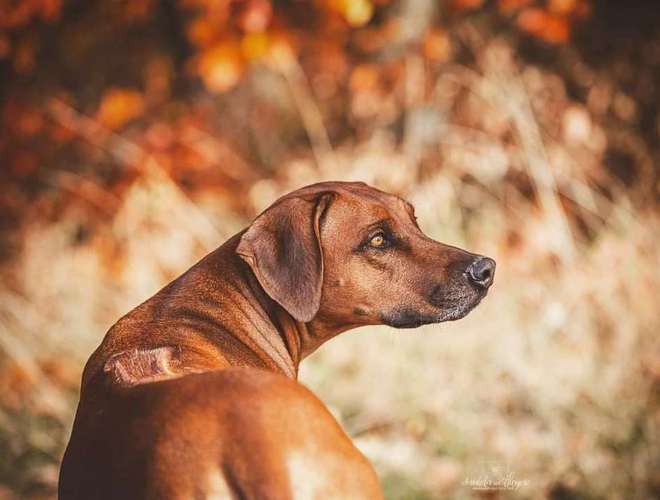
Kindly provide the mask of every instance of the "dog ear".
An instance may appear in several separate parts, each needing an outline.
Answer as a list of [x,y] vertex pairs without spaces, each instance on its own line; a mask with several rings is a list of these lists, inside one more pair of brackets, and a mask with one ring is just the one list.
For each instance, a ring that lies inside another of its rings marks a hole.
[[109,375],[113,383],[120,386],[128,387],[144,383],[170,378],[178,376],[172,368],[174,348],[168,346],[151,349],[136,349],[121,352],[110,357],[104,365],[104,372]]
[[261,286],[271,298],[277,302],[298,321],[309,322],[316,314],[320,305],[323,277],[323,259],[319,227],[321,218],[334,194],[325,192],[312,197],[298,196],[286,197],[277,202],[257,217],[243,235],[236,250],[239,256],[250,266]]

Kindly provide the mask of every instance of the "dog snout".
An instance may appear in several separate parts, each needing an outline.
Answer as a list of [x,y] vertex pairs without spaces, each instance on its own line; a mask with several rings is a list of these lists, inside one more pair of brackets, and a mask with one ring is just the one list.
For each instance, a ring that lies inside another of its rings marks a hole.
[[490,287],[493,283],[496,265],[495,261],[489,257],[479,256],[468,266],[466,273],[470,282],[479,287],[486,289]]

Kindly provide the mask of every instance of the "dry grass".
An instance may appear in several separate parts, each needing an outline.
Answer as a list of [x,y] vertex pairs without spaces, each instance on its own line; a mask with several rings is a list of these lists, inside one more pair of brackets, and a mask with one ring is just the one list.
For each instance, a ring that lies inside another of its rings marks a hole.
[[[388,498],[478,498],[485,494],[463,483],[489,474],[523,481],[517,491],[489,491],[489,497],[646,499],[658,494],[660,477],[658,382],[660,378],[657,298],[660,287],[660,221],[656,212],[639,210],[620,188],[608,199],[591,186],[590,172],[600,168],[604,135],[587,111],[567,99],[560,80],[535,68],[517,68],[506,45],[496,43],[485,51],[477,72],[456,65],[433,83],[429,96],[409,95],[403,145],[384,129],[376,129],[363,141],[289,162],[278,170],[278,178],[256,182],[247,201],[256,212],[287,190],[323,179],[362,180],[405,195],[417,208],[421,226],[431,237],[495,257],[498,262],[497,281],[488,299],[464,321],[400,332],[381,327],[348,333],[324,346],[304,364],[301,377],[333,410],[379,470]],[[3,273],[4,283],[0,290],[0,486],[0,497],[52,497],[58,460],[70,426],[82,364],[108,327],[121,315],[192,264],[196,259],[248,223],[212,196],[192,202],[152,163],[148,163],[111,223],[85,238],[79,236],[88,214],[71,210],[54,224],[34,222],[25,233],[22,257]],[[520,194],[506,177],[516,174],[529,180],[538,203]],[[410,79],[427,80],[423,67],[410,58]],[[573,215],[578,212],[588,237],[578,230]]]

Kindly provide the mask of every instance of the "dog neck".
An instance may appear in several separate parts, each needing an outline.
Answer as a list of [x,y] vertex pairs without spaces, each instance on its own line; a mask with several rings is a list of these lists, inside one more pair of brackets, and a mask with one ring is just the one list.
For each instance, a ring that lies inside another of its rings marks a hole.
[[[235,252],[241,232],[194,266],[186,273],[156,295],[153,300],[167,304],[166,308],[160,307],[161,314],[166,310],[170,322],[180,330],[185,326],[194,329],[191,333],[195,344],[203,343],[231,366],[253,366],[280,372],[291,378],[296,378],[303,344],[299,335],[300,325],[264,292],[251,270]],[[186,344],[186,339],[176,338],[177,345]]]
[[281,373],[296,379],[300,362],[326,340],[346,329],[317,318],[308,323],[299,322],[266,294],[249,267],[235,252],[241,233],[239,233],[152,297],[119,320],[108,332],[102,343],[88,362],[83,379],[83,386],[92,377],[104,371],[120,385],[131,385],[180,376],[186,373],[205,371],[233,366],[253,366]]
[[[326,341],[342,332],[354,327],[354,325],[343,325],[320,314],[309,322],[302,322],[295,319],[280,305],[268,296],[247,264],[235,254],[235,248],[241,236],[240,232],[236,241],[230,240],[226,245],[229,251],[219,256],[220,260],[229,261],[230,268],[239,270],[238,281],[248,284],[249,293],[241,292],[242,297],[250,296],[256,300],[251,304],[262,318],[267,317],[271,327],[257,332],[263,341],[274,343],[278,350],[270,353],[271,357],[279,360],[278,365],[285,374],[289,374],[293,368],[294,379],[297,375],[300,362],[313,352]],[[236,335],[243,336],[238,331]],[[286,348],[286,355],[282,349]],[[280,360],[286,360],[284,364]]]

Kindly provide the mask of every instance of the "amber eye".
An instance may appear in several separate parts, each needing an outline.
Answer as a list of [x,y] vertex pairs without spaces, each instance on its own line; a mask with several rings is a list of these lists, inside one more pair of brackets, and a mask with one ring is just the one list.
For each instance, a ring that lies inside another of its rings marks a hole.
[[385,246],[386,242],[386,240],[383,234],[377,234],[370,239],[370,244],[372,247],[379,248]]

